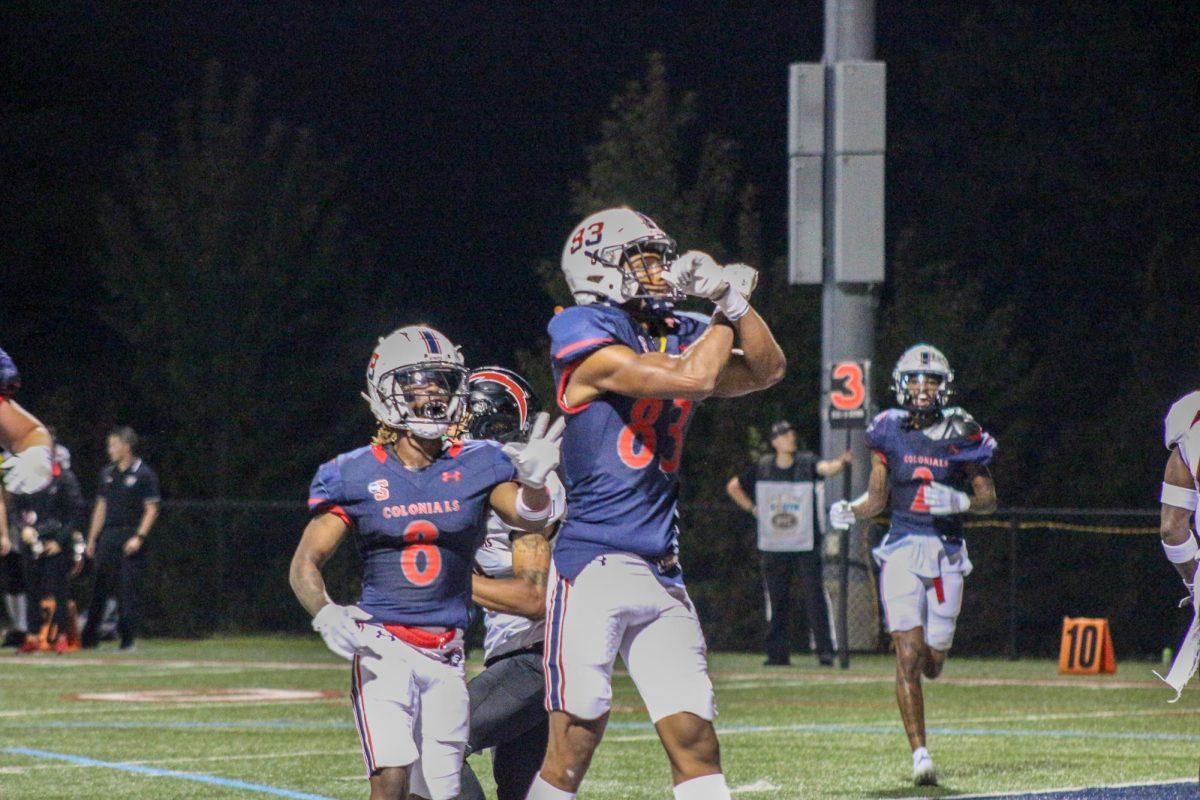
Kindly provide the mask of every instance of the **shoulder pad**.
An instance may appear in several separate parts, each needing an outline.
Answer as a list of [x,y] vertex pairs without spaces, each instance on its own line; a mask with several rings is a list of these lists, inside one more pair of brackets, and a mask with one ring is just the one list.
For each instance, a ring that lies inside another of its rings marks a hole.
[[631,324],[624,312],[602,304],[591,304],[582,306],[573,306],[552,318],[547,329],[551,339],[551,354],[553,359],[562,362],[574,361],[608,344],[622,342],[626,337],[625,330]]
[[1185,395],[1173,404],[1168,412],[1164,421],[1164,445],[1168,450],[1174,447],[1188,432],[1196,422],[1200,420],[1200,391],[1194,391]]

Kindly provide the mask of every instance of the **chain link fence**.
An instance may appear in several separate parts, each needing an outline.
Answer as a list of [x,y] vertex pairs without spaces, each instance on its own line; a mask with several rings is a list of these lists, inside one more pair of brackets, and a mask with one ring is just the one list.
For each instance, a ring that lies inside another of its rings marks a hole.
[[[1151,656],[1177,644],[1188,622],[1186,611],[1175,609],[1183,590],[1157,541],[1157,511],[1066,509],[1007,509],[995,516],[969,520],[966,533],[975,570],[968,579],[955,650],[966,654],[1053,657],[1057,652],[1062,616],[1109,617],[1118,655]],[[302,503],[257,501],[232,502],[168,500],[150,542],[145,587],[146,633],[155,636],[199,636],[236,631],[308,631],[307,617],[290,592],[287,576],[290,559],[309,514]],[[694,503],[681,506],[682,552],[686,580],[713,649],[758,650],[765,633],[762,578],[752,518],[727,503]],[[849,643],[852,651],[878,651],[886,648],[877,593],[877,570],[868,552],[887,529],[877,522],[853,537],[848,571]],[[332,597],[344,602],[357,597],[360,567],[355,549],[348,541],[324,569]],[[824,538],[825,584],[835,615],[841,590],[837,535]],[[73,587],[83,609],[91,589],[87,573]],[[804,615],[798,607],[792,618],[803,627]],[[808,640],[800,629],[797,641]]]

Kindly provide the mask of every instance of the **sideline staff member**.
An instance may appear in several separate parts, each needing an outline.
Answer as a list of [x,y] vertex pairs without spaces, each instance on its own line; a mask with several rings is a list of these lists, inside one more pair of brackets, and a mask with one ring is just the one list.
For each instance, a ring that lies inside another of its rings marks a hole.
[[770,427],[770,443],[775,452],[729,480],[725,489],[736,505],[757,518],[758,546],[762,554],[766,616],[769,626],[766,642],[766,665],[788,665],[790,661],[789,631],[791,611],[790,585],[793,574],[798,573],[805,602],[807,617],[820,664],[828,666],[833,664],[833,648],[822,576],[817,510],[823,507],[822,489],[815,480],[838,474],[852,458],[849,451],[836,459],[818,460],[812,452],[798,452],[796,433],[789,422],[781,419]]
[[132,428],[122,426],[113,430],[107,437],[107,450],[112,463],[103,470],[89,530],[86,554],[96,560],[96,581],[82,638],[83,648],[96,647],[107,598],[116,589],[119,612],[118,629],[122,651],[133,648],[139,613],[140,580],[145,561],[144,542],[158,515],[160,499],[158,476],[134,452],[138,438]]

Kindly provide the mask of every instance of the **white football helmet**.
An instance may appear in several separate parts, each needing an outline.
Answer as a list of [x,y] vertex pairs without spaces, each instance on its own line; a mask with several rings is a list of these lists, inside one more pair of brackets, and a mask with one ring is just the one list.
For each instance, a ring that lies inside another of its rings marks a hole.
[[945,408],[953,389],[954,374],[947,359],[941,351],[930,345],[921,343],[912,346],[905,351],[896,364],[892,374],[892,387],[898,404],[909,409],[912,404],[907,389],[907,383],[910,378],[921,380],[926,376],[936,376],[940,382],[935,398],[934,408]]
[[460,421],[466,406],[468,372],[458,348],[443,334],[427,326],[415,325],[401,328],[380,339],[367,367],[367,390],[363,395],[377,420],[390,428],[407,430],[421,438],[432,439],[444,436],[449,428]]
[[664,267],[675,258],[675,242],[648,217],[631,209],[622,207],[608,209],[590,215],[578,225],[564,246],[561,263],[567,283],[577,303],[583,305],[607,298],[620,304],[635,298],[675,301],[683,299],[683,292],[670,287],[652,293],[628,264],[628,257],[640,252],[658,252]]

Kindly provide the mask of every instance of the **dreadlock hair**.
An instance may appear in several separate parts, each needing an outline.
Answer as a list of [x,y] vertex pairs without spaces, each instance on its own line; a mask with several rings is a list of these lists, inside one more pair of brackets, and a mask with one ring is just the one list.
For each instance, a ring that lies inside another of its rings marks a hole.
[[377,446],[386,447],[396,444],[400,438],[400,431],[384,424],[380,422],[371,440],[371,444]]

